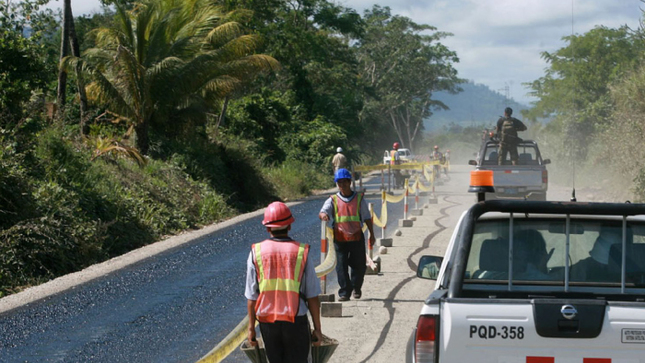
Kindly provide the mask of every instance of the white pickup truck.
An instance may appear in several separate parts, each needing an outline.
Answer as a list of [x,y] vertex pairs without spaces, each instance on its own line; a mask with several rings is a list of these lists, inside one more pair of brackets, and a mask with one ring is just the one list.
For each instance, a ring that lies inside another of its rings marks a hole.
[[486,199],[514,199],[547,200],[548,180],[548,172],[545,166],[550,163],[550,159],[543,159],[538,146],[536,142],[531,140],[522,140],[517,147],[519,159],[516,166],[512,164],[508,154],[502,165],[498,165],[498,142],[492,139],[488,139],[482,143],[476,160],[470,160],[468,164],[476,166],[476,170],[492,170],[494,174],[495,193],[487,193]]
[[424,256],[420,259],[416,276],[436,280],[435,288],[425,301],[408,345],[405,361],[417,363],[443,362],[514,363],[645,363],[645,204],[629,204],[493,200],[476,203],[462,215],[452,236],[444,257]]

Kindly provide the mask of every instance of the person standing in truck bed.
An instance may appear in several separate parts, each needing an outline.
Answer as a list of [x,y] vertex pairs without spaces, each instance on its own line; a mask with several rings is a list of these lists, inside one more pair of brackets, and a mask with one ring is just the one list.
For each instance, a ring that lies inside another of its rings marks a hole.
[[506,154],[510,152],[511,163],[516,166],[519,158],[517,150],[517,145],[521,140],[518,136],[518,131],[525,131],[527,128],[521,121],[511,116],[513,111],[510,107],[507,107],[504,112],[504,116],[498,120],[496,129],[499,142],[498,161],[498,165],[502,165],[506,158]]

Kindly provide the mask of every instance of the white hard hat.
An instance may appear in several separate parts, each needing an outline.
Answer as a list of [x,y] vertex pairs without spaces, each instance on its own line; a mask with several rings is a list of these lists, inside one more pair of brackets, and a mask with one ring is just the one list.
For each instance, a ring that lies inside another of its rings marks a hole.
[[336,151],[339,153],[343,152],[343,151],[342,147],[338,147]]

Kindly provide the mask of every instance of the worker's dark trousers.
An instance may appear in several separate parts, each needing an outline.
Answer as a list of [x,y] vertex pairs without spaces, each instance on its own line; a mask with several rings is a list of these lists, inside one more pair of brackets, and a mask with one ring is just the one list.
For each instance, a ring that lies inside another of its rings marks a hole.
[[296,316],[294,323],[282,321],[277,321],[273,323],[260,323],[260,330],[265,346],[267,357],[270,363],[306,363],[310,361],[311,334],[307,315]]
[[506,157],[507,153],[510,154],[511,163],[512,162],[518,163],[517,162],[519,158],[517,148],[517,144],[509,143],[500,143],[498,150],[498,165],[502,165],[505,164]]
[[362,235],[360,241],[344,242],[335,242],[334,246],[337,256],[337,261],[336,270],[339,287],[339,296],[351,297],[352,291],[361,292],[362,287],[366,270],[366,256],[364,235]]

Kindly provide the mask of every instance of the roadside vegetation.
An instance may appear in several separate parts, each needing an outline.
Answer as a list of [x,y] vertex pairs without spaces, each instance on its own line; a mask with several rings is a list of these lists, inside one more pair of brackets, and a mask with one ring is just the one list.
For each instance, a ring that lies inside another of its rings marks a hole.
[[571,185],[601,189],[612,199],[645,202],[645,165],[642,146],[645,121],[645,100],[642,96],[645,89],[645,62],[645,30],[641,27],[633,30],[625,26],[614,29],[599,25],[587,33],[563,37],[568,45],[553,52],[543,52],[542,56],[549,64],[544,76],[528,85],[539,101],[524,115],[531,119],[545,117],[552,121],[542,127],[537,128],[537,138],[554,163],[553,168],[561,182]]
[[[181,232],[264,207],[273,200],[293,200],[319,189],[333,187],[330,160],[340,145],[352,164],[376,164],[396,140],[419,155],[429,153],[434,143],[450,149],[453,163],[471,158],[469,147],[478,148],[482,128],[448,125],[443,133],[426,134],[422,125],[446,105],[432,97],[437,92],[458,93],[463,82],[457,75],[458,55],[440,42],[453,35],[390,13],[390,8],[375,6],[362,14],[330,1],[172,0],[102,0],[107,7],[95,15],[73,17],[72,0],[63,0],[64,10],[57,14],[43,8],[48,0],[0,1],[0,264],[0,296],[9,294]],[[543,77],[528,85],[539,101],[522,114],[531,124],[530,133],[566,179],[573,165],[582,171],[621,178],[634,201],[645,201],[645,149],[641,147],[645,129],[644,29],[610,29],[600,26],[587,33],[565,37],[570,46],[541,55],[550,64]],[[495,120],[474,120],[476,124],[491,125]]]
[[[330,162],[337,146],[342,146],[352,164],[376,162],[394,138],[407,146],[423,142],[422,122],[441,104],[430,97],[437,91],[457,92],[460,81],[453,66],[458,60],[455,53],[440,43],[448,34],[390,13],[389,8],[376,7],[362,15],[326,0],[257,2],[244,0],[185,0],[102,1],[107,7],[97,14],[73,17],[73,0],[62,0],[63,10],[57,14],[43,7],[49,0],[0,0],[0,257],[0,297],[105,260],[169,236],[263,207],[273,200],[293,200],[333,185]],[[423,69],[423,78],[411,69]]]

